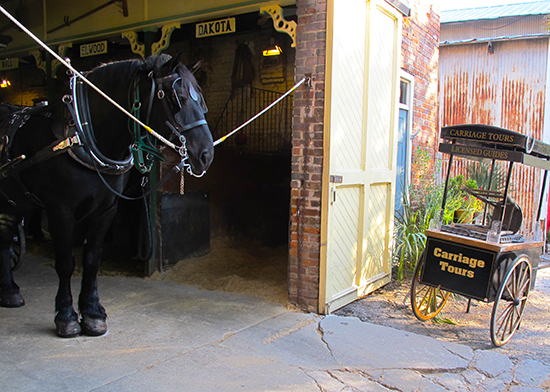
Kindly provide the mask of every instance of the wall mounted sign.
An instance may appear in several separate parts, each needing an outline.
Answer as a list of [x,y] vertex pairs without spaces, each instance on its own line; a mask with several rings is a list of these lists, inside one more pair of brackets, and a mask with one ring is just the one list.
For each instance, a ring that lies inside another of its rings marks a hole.
[[0,60],[0,70],[6,70],[18,68],[19,63],[19,59],[17,58],[6,58],[8,59]]
[[196,24],[196,38],[200,38],[224,34],[232,33],[236,32],[236,18],[226,18],[226,19],[207,22],[201,23]]
[[85,57],[97,55],[102,54],[104,54],[108,52],[108,45],[106,40],[102,41],[93,43],[85,44],[80,46],[80,57]]

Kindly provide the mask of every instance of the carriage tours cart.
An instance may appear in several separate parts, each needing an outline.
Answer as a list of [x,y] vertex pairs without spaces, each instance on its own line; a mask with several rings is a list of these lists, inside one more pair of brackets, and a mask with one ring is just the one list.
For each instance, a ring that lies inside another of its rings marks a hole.
[[[522,210],[509,195],[512,169],[515,163],[521,163],[545,170],[536,219],[539,223],[550,162],[550,145],[544,143],[514,131],[486,125],[459,125],[442,128],[439,151],[450,155],[441,212],[426,231],[427,240],[425,249],[416,266],[410,294],[412,310],[418,319],[425,321],[433,318],[441,311],[451,292],[469,298],[468,311],[472,299],[494,303],[490,323],[491,342],[498,347],[508,342],[519,327],[529,293],[534,286],[536,274],[544,245],[540,230],[535,230],[534,238],[527,239],[519,233],[523,218]],[[475,223],[458,222],[447,224],[442,220],[448,195],[451,168],[455,156],[476,160],[488,159],[492,162],[490,176],[494,175],[496,161],[509,162],[504,190],[463,188],[464,191],[482,201],[485,207]]]

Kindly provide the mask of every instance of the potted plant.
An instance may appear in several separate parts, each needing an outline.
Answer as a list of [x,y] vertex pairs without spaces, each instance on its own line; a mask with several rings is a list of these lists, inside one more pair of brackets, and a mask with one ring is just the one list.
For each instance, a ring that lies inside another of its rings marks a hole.
[[467,193],[464,188],[478,189],[476,181],[472,179],[465,179],[464,175],[459,175],[450,179],[449,182],[448,203],[447,208],[449,211],[453,211],[454,222],[459,223],[471,223],[482,209],[483,207],[483,202],[474,196]]

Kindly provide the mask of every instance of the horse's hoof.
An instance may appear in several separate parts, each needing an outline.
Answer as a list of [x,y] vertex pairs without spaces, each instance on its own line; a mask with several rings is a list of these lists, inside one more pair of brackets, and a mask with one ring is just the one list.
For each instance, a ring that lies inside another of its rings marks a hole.
[[0,295],[0,307],[13,308],[20,307],[26,304],[22,296],[18,293],[15,294],[9,295]]
[[81,333],[81,327],[79,323],[75,320],[67,322],[59,320],[56,320],[56,332],[59,337],[64,338],[69,338],[78,337]]
[[105,320],[96,318],[92,318],[82,315],[81,326],[83,334],[90,336],[101,336],[107,332],[107,324]]

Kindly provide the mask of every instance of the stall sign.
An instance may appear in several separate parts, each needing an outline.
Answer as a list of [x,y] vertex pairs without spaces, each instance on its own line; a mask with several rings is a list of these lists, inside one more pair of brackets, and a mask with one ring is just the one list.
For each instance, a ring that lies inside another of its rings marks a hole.
[[421,278],[421,282],[428,285],[439,287],[443,290],[460,294],[480,300],[485,300],[488,296],[489,283],[493,276],[493,267],[496,253],[482,249],[434,238],[428,238],[426,246],[426,263]]
[[0,70],[5,70],[14,69],[18,68],[19,64],[19,59],[17,58],[6,58],[8,59],[0,60]]
[[104,54],[108,52],[108,45],[106,40],[102,41],[93,43],[85,44],[80,46],[80,57],[85,57],[97,55],[102,54]]
[[196,38],[200,38],[224,34],[232,33],[236,32],[236,18],[226,18],[226,19],[207,22],[201,23],[196,24]]

